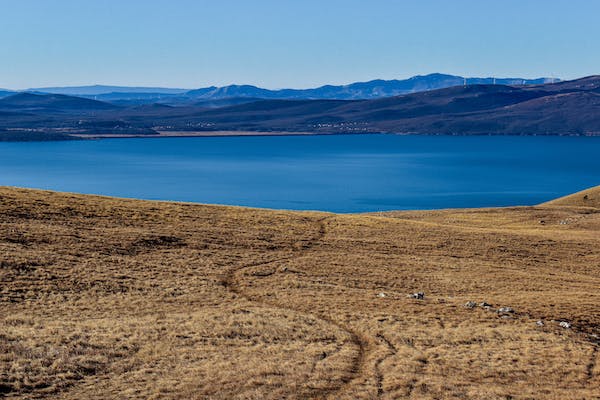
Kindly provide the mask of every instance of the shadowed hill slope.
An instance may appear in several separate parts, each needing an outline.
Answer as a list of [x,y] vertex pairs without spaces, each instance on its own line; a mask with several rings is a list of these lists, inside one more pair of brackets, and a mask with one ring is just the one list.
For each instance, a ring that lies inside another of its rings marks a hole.
[[192,204],[141,201],[10,188],[0,188],[0,396],[10,399],[105,399],[109,398],[212,399],[404,399],[590,399],[598,397],[600,384],[599,340],[600,330],[600,213],[589,208],[553,206],[402,212],[361,215],[277,211]]
[[19,93],[0,99],[0,109],[15,109],[21,111],[64,112],[88,110],[89,111],[108,110],[113,110],[118,108],[117,106],[107,103],[89,99],[57,94],[50,94],[50,95],[26,93]]
[[[576,82],[525,87],[497,85],[480,85],[460,86],[389,98],[348,102],[334,101],[297,101],[295,107],[292,101],[267,101],[201,112],[189,116],[189,121],[211,123],[218,129],[285,130],[297,130],[321,132],[383,132],[429,134],[567,134],[594,135],[600,133],[600,94],[596,92],[600,84],[600,77],[590,77]],[[173,123],[173,118],[164,122]]]
[[[187,132],[233,131],[341,133],[365,133],[499,135],[600,135],[600,75],[577,80],[543,85],[517,86],[482,84],[453,87],[379,99],[363,100],[289,100],[245,98],[236,91],[226,92],[235,97],[202,102],[200,97],[191,103],[176,103],[176,107],[155,106],[135,107],[126,100],[118,106],[94,100],[60,95],[19,94],[0,99],[0,112],[13,112],[0,120],[0,129],[8,130],[57,132],[63,134],[155,134],[162,131]],[[258,91],[251,96],[262,96]]]

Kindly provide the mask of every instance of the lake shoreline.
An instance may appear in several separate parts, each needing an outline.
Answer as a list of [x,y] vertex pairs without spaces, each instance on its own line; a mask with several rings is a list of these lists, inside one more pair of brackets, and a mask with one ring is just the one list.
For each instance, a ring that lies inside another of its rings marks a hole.
[[21,131],[13,133],[0,132],[0,143],[5,142],[48,142],[78,140],[124,139],[138,138],[143,139],[178,138],[211,137],[256,137],[279,136],[353,136],[362,135],[366,136],[375,135],[421,136],[477,137],[485,136],[510,137],[600,137],[600,134],[563,134],[559,133],[553,134],[497,134],[491,133],[487,134],[433,133],[401,132],[321,132],[299,131],[250,131],[220,130],[218,131],[160,131],[156,134],[117,134],[113,133],[99,134],[73,133],[61,133],[55,132],[49,133],[33,132],[25,134]]
[[282,131],[238,131],[224,130],[222,131],[160,131],[156,134],[116,134],[112,133],[100,134],[89,134],[81,133],[65,134],[54,133],[46,135],[39,132],[35,132],[30,136],[20,131],[13,134],[0,132],[0,143],[5,142],[54,142],[59,141],[82,140],[121,139],[149,139],[172,138],[213,137],[254,137],[277,136],[338,136],[361,135],[380,135],[384,134],[395,135],[415,135],[411,133],[371,132],[332,132]]
[[264,131],[238,131],[224,130],[222,131],[158,131],[157,135],[133,134],[74,134],[69,136],[84,139],[108,139],[131,138],[148,138],[152,139],[159,138],[179,138],[202,137],[242,137],[265,136],[312,136],[362,134],[383,134],[378,132],[368,133],[338,133],[310,132]]
[[0,144],[0,168],[3,172],[1,185],[27,187],[132,198],[235,205],[272,209],[317,210],[347,213],[408,209],[464,208],[535,204],[600,183],[600,174],[596,157],[600,147],[599,139],[566,137],[492,137],[373,134],[333,135],[306,135],[215,137],[204,140],[194,137],[173,137],[169,140],[140,140],[129,138]]

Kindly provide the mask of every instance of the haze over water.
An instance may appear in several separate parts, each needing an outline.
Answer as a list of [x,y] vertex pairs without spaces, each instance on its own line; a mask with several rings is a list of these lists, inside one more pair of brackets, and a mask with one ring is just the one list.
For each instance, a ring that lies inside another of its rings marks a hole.
[[373,135],[330,136],[211,137],[197,138],[115,139],[58,142],[0,143],[0,185],[27,187],[135,198],[184,201],[285,209],[361,212],[382,210],[531,205],[600,184],[600,138],[585,137],[418,136]]

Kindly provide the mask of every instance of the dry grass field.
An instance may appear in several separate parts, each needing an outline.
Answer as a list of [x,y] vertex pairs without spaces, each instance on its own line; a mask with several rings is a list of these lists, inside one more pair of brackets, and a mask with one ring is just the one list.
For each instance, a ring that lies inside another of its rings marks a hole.
[[[229,207],[127,200],[0,187],[0,395],[10,399],[402,399],[600,399],[600,188],[536,207],[400,212],[360,215],[274,211]],[[409,297],[423,291],[423,300]]]

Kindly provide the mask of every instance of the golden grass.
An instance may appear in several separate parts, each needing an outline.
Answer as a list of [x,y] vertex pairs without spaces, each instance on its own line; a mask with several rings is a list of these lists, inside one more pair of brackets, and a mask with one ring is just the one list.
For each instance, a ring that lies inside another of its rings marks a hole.
[[[600,209],[589,201],[600,189],[585,194],[536,207],[343,215],[139,201],[0,187],[0,395],[7,398],[110,399],[261,399],[266,398],[397,399],[600,399],[600,367],[598,351],[600,328]],[[467,301],[489,302],[492,309],[464,307]],[[425,300],[408,298],[408,294],[425,291]],[[500,306],[513,307],[514,313],[495,313]],[[561,320],[573,324],[569,330],[558,326]]]
[[600,208],[600,185],[586,190],[581,191],[577,193],[567,196],[545,203],[545,205],[570,206],[589,207],[596,208]]

